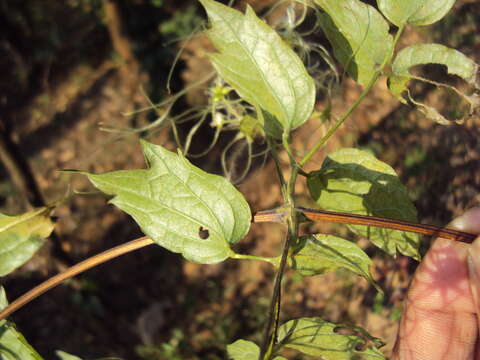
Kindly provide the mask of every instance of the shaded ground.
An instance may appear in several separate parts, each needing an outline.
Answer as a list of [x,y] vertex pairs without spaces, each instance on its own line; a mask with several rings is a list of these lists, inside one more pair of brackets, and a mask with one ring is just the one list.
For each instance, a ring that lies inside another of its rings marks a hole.
[[[231,261],[208,266],[189,263],[157,246],[151,246],[96,268],[53,290],[19,311],[12,318],[30,342],[48,359],[54,358],[53,351],[59,348],[85,358],[120,355],[126,359],[224,359],[223,345],[242,337],[258,342],[269,301],[272,269],[263,263]],[[54,18],[65,19],[57,28],[76,25],[83,31],[70,30],[77,37],[68,48],[56,49],[49,65],[39,61],[26,68],[26,87],[13,92],[2,82],[8,102],[3,101],[2,114],[10,136],[21,156],[26,160],[46,202],[58,200],[71,189],[92,192],[92,188],[82,176],[59,173],[58,169],[81,169],[96,173],[117,169],[143,168],[144,164],[136,136],[127,137],[99,131],[99,123],[116,127],[139,126],[149,121],[146,115],[127,117],[120,114],[149,104],[138,88],[141,83],[157,97],[172,58],[165,49],[165,58],[153,72],[152,63],[161,56],[132,34],[131,40],[141,67],[132,66],[118,57],[110,40],[112,30],[101,26],[91,12],[77,13],[77,9],[53,5]],[[357,146],[369,148],[398,171],[415,201],[421,222],[443,224],[479,202],[479,172],[478,117],[462,126],[443,127],[428,122],[410,108],[399,104],[387,93],[385,82],[380,82],[324,151],[316,156],[310,169],[320,166],[325,154],[343,146]],[[377,254],[373,272],[386,293],[385,299],[378,298],[368,284],[342,272],[301,280],[292,273],[287,277],[284,301],[285,319],[302,316],[321,316],[332,321],[343,321],[364,325],[373,335],[383,338],[392,347],[400,308],[414,263],[404,258],[392,259]],[[58,222],[56,231],[65,252],[75,262],[142,234],[130,218],[106,203],[104,195],[91,193],[69,197],[57,209]],[[431,34],[408,32],[406,39],[411,42],[433,38],[447,45],[455,47],[479,61],[479,37],[465,19],[480,11],[474,2],[462,1],[447,22],[455,29],[437,26]],[[51,245],[46,247],[27,265],[2,281],[11,300],[62,268],[50,252]],[[272,162],[258,168],[239,186],[253,210],[271,208],[281,201]],[[256,224],[236,250],[257,255],[277,256],[284,231],[280,225]],[[174,78],[174,86],[181,88],[180,79],[190,84],[206,73],[205,41],[198,37],[186,47],[179,77]],[[3,168],[0,189],[3,201],[2,212],[17,213],[27,209],[25,197],[11,181],[10,174]],[[329,125],[313,121],[296,132],[294,146],[299,155],[321,137]],[[333,99],[333,112],[339,114],[359,95],[360,88],[347,79],[340,97]],[[205,158],[194,161],[209,170],[219,172],[218,156],[222,143]],[[167,128],[149,140],[172,149],[176,147]],[[91,44],[82,51],[86,60],[59,58],[75,50],[74,43]],[[25,37],[23,47],[13,40],[10,44],[20,54],[19,59],[30,59],[27,44],[35,39]],[[129,7],[120,1],[122,11],[148,12],[148,6]],[[430,88],[417,87],[416,93],[436,99]],[[341,232],[348,236],[343,228],[324,225],[321,230]],[[175,4],[167,2],[165,18],[175,12]],[[190,103],[197,104],[202,92],[188,96]],[[193,144],[201,149],[211,132]],[[126,29],[135,20],[126,16]],[[305,190],[304,184],[298,184],[298,193]],[[42,73],[41,82],[32,78]],[[14,65],[1,63],[5,70]],[[368,242],[360,240],[361,246],[368,247]],[[13,38],[5,36],[4,45]],[[143,36],[148,43],[147,29]]]

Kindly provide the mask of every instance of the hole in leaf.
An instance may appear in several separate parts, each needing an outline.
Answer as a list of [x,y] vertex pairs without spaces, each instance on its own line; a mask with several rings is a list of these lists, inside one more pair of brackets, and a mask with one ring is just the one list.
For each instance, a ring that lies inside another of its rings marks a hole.
[[200,238],[204,240],[208,238],[209,236],[209,230],[205,228],[202,226],[200,226],[198,234]]
[[335,333],[347,336],[354,336],[358,337],[357,342],[354,347],[355,350],[359,352],[363,352],[367,350],[367,348],[375,346],[377,347],[381,347],[381,344],[377,344],[366,336],[361,332],[355,329],[344,326],[338,325],[333,330]]
[[358,351],[365,351],[367,348],[367,344],[363,342],[361,343],[359,343],[355,345],[355,350]]

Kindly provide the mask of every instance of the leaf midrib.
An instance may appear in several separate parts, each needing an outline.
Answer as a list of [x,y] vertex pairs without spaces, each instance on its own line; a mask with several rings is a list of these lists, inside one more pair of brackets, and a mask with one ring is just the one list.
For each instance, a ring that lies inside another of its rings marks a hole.
[[[240,39],[236,34],[233,28],[228,21],[225,21],[223,17],[219,17],[226,25],[230,30],[233,35],[236,39],[240,46],[247,55],[256,66],[259,70],[261,68],[255,60],[255,58],[248,52]],[[285,117],[285,121],[289,121],[288,113],[285,108],[283,104],[279,99],[276,93],[268,81],[266,81],[263,71],[259,71],[262,78],[263,83],[265,83],[270,90],[277,103],[279,104]],[[291,82],[288,76],[289,82],[288,80],[290,90],[292,90]],[[244,19],[241,19],[242,24],[245,22]],[[248,15],[244,14],[242,15],[245,17]],[[284,69],[282,65],[282,70]],[[295,109],[296,107],[298,105],[295,105]]]
[[27,216],[24,216],[28,214],[24,214],[19,216],[8,216],[4,219],[8,218],[13,219],[18,218],[12,222],[7,224],[3,227],[0,227],[0,233],[6,231],[12,227],[19,225],[20,225],[24,222],[26,222],[38,216],[48,209],[49,208],[39,208],[38,210],[28,213],[31,215]]
[[[219,229],[223,229],[223,228],[218,221],[218,219],[205,202],[200,198],[175,174],[167,167],[169,175],[173,175],[179,182],[185,185],[185,186],[193,196],[199,200],[201,204],[205,207],[215,221]],[[101,181],[109,186],[117,189],[122,192],[136,196],[144,199],[148,201],[152,201],[152,199],[146,195],[140,194],[128,188],[119,185],[114,182],[108,181],[102,179]],[[169,207],[160,202],[157,205],[186,219],[201,226],[209,224],[203,224],[196,219],[192,217],[185,213],[183,213],[173,207]],[[229,243],[226,239],[224,234],[219,233],[216,229],[209,227],[214,233],[226,243]],[[148,212],[129,203],[128,205],[133,208],[148,214]],[[121,197],[121,194],[116,193],[114,197]],[[144,170],[151,173],[151,168],[147,170]],[[159,157],[162,161],[165,165],[165,162]],[[152,180],[148,179],[149,183]]]
[[[168,165],[167,161],[164,160],[162,156],[158,155],[154,150],[154,154],[158,157],[160,161],[162,161],[169,174],[173,175],[179,182],[179,183],[184,184],[185,188],[187,188],[190,193],[206,208],[215,221],[219,229],[221,229],[223,236],[217,233],[224,241],[228,243],[228,241],[226,238],[226,234],[224,233],[225,229],[223,227],[220,223],[218,218],[207,203],[192,190],[186,181],[182,181],[180,177],[176,173],[172,171]],[[230,205],[223,193],[219,192],[225,203]],[[204,181],[205,186],[211,187],[208,181]],[[190,173],[187,173],[187,180],[190,176]],[[182,155],[179,160],[184,160],[184,159]],[[183,166],[186,167],[185,162],[184,162]],[[232,230],[233,233],[233,227]],[[199,221],[194,221],[197,222]]]

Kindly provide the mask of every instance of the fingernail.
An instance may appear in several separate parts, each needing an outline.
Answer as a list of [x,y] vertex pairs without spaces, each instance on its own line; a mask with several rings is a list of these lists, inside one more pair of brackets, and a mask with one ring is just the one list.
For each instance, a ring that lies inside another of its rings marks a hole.
[[460,230],[475,233],[480,233],[480,207],[476,207],[478,208],[474,208],[467,210],[462,216],[458,217],[451,222],[448,226]]
[[467,261],[470,280],[469,282],[471,291],[474,301],[476,307],[479,308],[480,287],[480,237],[479,237],[469,246],[468,251]]

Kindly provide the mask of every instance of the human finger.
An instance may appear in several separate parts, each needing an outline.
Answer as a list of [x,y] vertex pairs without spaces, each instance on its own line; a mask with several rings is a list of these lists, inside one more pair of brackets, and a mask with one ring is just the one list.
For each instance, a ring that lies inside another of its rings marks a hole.
[[[410,360],[445,359],[468,360],[476,358],[476,343],[478,332],[477,308],[473,298],[470,286],[470,273],[467,265],[470,245],[439,238],[433,244],[422,262],[418,267],[408,293],[396,343],[394,349],[393,359]],[[461,217],[452,222],[449,226],[461,230],[480,234],[480,207],[467,212]]]

